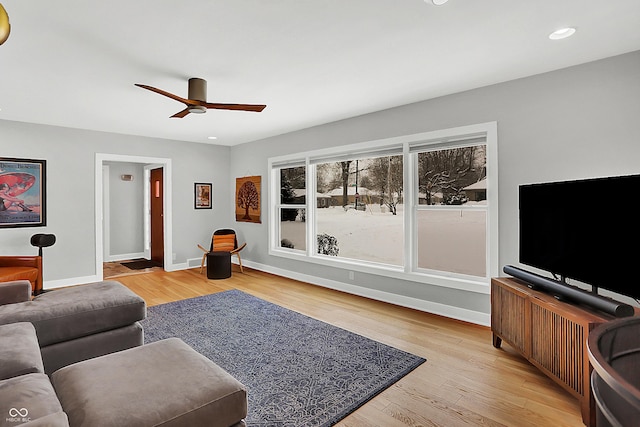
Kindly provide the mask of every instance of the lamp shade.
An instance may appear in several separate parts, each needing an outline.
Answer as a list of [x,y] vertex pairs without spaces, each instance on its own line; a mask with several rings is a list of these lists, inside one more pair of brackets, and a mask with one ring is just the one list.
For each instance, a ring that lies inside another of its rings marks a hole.
[[10,32],[10,27],[9,18],[7,13],[1,3],[0,6],[0,46],[6,41],[9,36]]

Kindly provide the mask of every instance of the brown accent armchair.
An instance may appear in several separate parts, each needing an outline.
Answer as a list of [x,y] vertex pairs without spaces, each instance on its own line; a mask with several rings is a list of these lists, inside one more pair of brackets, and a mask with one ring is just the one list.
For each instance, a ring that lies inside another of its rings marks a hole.
[[42,260],[42,256],[0,256],[0,282],[6,282],[20,280],[28,280],[31,284],[33,294],[37,295],[43,290]]
[[243,273],[243,268],[240,255],[240,251],[246,247],[246,242],[239,246],[238,243],[235,231],[231,229],[219,229],[213,232],[210,248],[208,251],[202,246],[198,244],[197,246],[204,252],[201,263],[200,273],[203,272],[207,254],[216,251],[225,251],[237,256],[240,270]]

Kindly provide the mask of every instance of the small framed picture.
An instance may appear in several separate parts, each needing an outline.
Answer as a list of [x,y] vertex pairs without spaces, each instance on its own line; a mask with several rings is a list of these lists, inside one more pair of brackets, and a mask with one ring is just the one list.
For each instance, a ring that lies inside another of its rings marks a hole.
[[194,188],[194,209],[212,209],[212,183],[195,183]]
[[0,228],[29,227],[46,226],[46,160],[5,158],[0,156]]

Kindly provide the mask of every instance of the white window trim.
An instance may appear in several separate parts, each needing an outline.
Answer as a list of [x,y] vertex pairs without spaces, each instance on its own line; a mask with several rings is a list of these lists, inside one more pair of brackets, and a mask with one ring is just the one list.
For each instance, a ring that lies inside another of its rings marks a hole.
[[[269,255],[307,262],[398,279],[486,294],[490,294],[490,278],[499,275],[498,256],[498,174],[497,121],[371,141],[269,158],[268,164],[269,248]],[[417,239],[404,239],[404,266],[396,267],[341,258],[320,256],[316,255],[315,221],[316,201],[315,192],[315,168],[308,166],[320,162],[324,158],[330,159],[345,156],[360,156],[395,148],[401,149],[405,159],[404,176],[404,191],[405,201],[404,218],[405,230],[415,230],[415,195],[410,190],[415,187],[415,166],[410,159],[411,148],[431,144],[435,145],[481,135],[486,138],[487,154],[487,177],[490,188],[487,195],[487,278],[468,277],[452,273],[442,272],[433,273],[418,271],[413,267],[417,263],[412,258],[416,252]],[[278,168],[289,164],[306,166],[307,191],[306,202],[306,233],[307,243],[305,252],[294,251],[279,247],[279,212],[280,188],[275,184],[279,182],[276,172]]]
[[[412,145],[409,151],[413,154],[410,165],[412,169],[410,179],[412,180],[408,188],[415,189],[417,185],[418,154],[432,150],[470,147],[472,146],[483,145],[487,146],[487,164],[489,156],[487,139],[484,134],[480,137],[468,137],[461,139],[459,144],[452,141],[444,143],[440,141],[430,144],[429,143]],[[491,210],[490,199],[486,205],[465,205],[457,206],[435,205],[419,205],[416,200],[412,200],[410,213],[412,235],[418,235],[417,225],[417,216],[420,211],[481,211],[486,213],[488,222],[489,211]],[[411,264],[407,266],[407,270],[420,274],[432,274],[430,270],[419,267],[418,254],[418,243],[419,239],[410,239],[411,248],[412,248],[411,256],[409,260]],[[491,272],[491,256],[485,256],[485,272]],[[489,254],[489,227],[487,223],[487,237],[486,246],[487,254]],[[410,191],[411,196],[415,197],[416,191]],[[487,279],[497,274],[492,273]],[[450,274],[446,272],[441,272],[444,274]]]

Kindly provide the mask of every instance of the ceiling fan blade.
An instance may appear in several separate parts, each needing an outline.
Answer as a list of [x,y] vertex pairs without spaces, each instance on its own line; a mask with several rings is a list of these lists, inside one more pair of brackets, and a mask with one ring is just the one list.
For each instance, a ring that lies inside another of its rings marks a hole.
[[170,117],[177,118],[181,118],[192,112],[204,113],[208,109],[237,110],[259,112],[263,111],[267,105],[245,104],[209,103],[203,100],[206,96],[206,81],[201,79],[193,78],[189,80],[189,98],[184,98],[160,89],[150,86],[142,84],[136,84],[134,85],[167,97],[185,104],[188,107]]
[[197,104],[210,109],[215,109],[236,110],[249,111],[260,112],[266,108],[266,105],[241,104],[234,104],[216,103],[212,103],[200,102]]
[[171,118],[182,118],[189,114],[190,113],[189,108],[185,108],[185,109],[171,116]]
[[199,101],[192,100],[183,98],[173,94],[157,88],[146,85],[140,84],[136,84],[134,85],[162,95],[183,103],[187,105],[198,105]]

